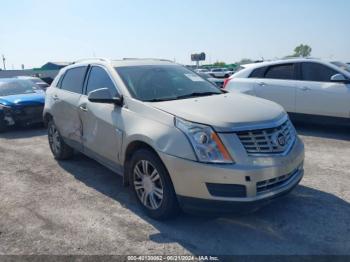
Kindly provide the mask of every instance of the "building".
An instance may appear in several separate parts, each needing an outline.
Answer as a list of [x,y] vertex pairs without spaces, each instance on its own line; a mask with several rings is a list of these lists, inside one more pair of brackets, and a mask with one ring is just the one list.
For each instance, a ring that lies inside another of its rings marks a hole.
[[55,78],[58,73],[60,69],[72,63],[70,62],[49,62],[45,64],[40,68],[37,68],[21,70],[0,70],[0,78],[7,78],[19,76],[33,76],[38,77],[42,79],[46,82],[50,84],[51,84],[52,80]]
[[71,64],[71,62],[49,62],[45,64],[40,68],[43,70],[60,70],[62,68]]

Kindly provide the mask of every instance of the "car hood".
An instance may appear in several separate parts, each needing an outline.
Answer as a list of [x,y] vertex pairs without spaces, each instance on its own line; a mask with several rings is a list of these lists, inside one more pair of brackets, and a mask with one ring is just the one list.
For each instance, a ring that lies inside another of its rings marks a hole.
[[282,107],[273,102],[247,95],[234,93],[226,93],[226,94],[178,100],[160,102],[152,103],[152,106],[166,112],[189,121],[210,125],[218,132],[230,132],[238,130],[254,129],[265,125],[269,125],[273,122],[278,120],[286,116],[286,114]]
[[2,104],[8,106],[16,106],[35,105],[44,105],[45,101],[45,96],[43,92],[39,92],[41,93],[24,94],[16,95],[4,96],[0,97],[0,104]]

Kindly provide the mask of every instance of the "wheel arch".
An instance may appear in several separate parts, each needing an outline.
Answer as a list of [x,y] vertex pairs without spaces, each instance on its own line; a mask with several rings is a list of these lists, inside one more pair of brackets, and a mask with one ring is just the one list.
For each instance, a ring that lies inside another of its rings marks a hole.
[[49,112],[45,112],[43,116],[43,119],[45,127],[47,127],[49,122],[49,121],[53,119],[53,117]]
[[141,140],[134,140],[129,143],[126,148],[124,155],[124,159],[123,163],[124,169],[123,182],[124,186],[128,186],[130,181],[130,174],[129,170],[130,166],[130,161],[132,157],[133,154],[137,151],[141,149],[145,149],[149,150],[153,153],[159,158],[161,162],[163,162],[160,157],[156,150],[155,150],[153,146],[146,142]]

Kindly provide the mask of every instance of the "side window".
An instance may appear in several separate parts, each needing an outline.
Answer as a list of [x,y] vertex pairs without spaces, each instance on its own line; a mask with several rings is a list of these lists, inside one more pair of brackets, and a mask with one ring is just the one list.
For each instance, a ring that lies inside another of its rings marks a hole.
[[108,88],[112,96],[114,96],[118,93],[114,84],[109,76],[106,71],[102,68],[97,66],[93,66],[90,72],[86,90],[86,94],[88,94],[92,91],[102,88]]
[[307,81],[308,81],[329,82],[332,76],[338,73],[338,72],[324,65],[318,63],[308,62],[306,63],[302,63],[302,80]]
[[65,74],[61,75],[58,81],[56,86],[57,88],[61,88],[62,81],[64,77],[64,75]]
[[265,70],[266,72],[266,67],[260,67],[262,68],[257,68],[253,70],[249,76],[249,78],[263,78],[264,76]]
[[283,65],[278,65],[269,67],[269,68],[265,74],[265,78],[274,79],[280,79],[291,80],[295,79],[295,75],[294,71],[295,65],[293,64],[281,64]]
[[87,67],[76,67],[78,68],[74,68],[67,70],[61,83],[61,89],[80,94],[82,93],[83,85],[86,71]]

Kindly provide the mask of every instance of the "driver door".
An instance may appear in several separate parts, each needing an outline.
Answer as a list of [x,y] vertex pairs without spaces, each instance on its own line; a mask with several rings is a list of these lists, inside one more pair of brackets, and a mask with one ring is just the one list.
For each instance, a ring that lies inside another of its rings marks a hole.
[[340,73],[335,70],[323,64],[312,62],[301,63],[301,80],[298,85],[296,95],[296,112],[299,113],[306,114],[350,118],[350,85],[344,83],[331,81],[332,76]]
[[88,94],[92,91],[102,88],[108,88],[112,96],[115,96],[118,92],[115,84],[109,75],[107,70],[101,66],[93,65],[90,68],[88,75],[85,89],[79,103],[79,111],[82,122],[83,129],[82,140],[83,138],[84,153],[109,166],[112,167],[119,164],[119,155],[121,151],[123,128],[123,124],[121,115],[122,107],[117,106],[114,104],[96,103],[88,101]]

